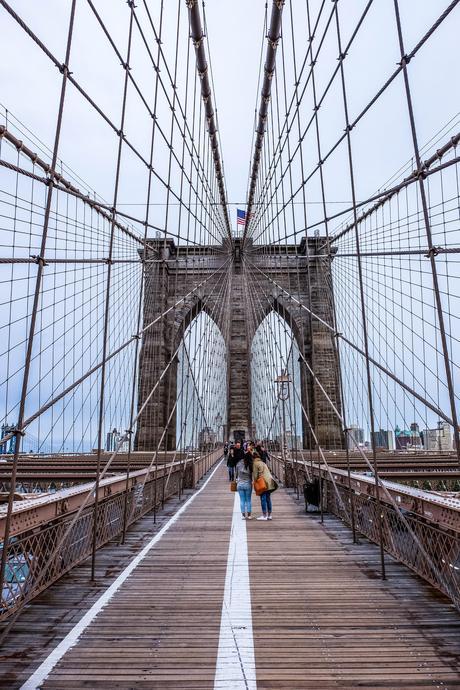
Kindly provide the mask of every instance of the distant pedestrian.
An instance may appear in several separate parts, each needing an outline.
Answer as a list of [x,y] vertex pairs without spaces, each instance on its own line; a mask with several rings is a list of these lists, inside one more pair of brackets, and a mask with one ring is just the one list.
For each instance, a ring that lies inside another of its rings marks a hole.
[[261,501],[262,515],[256,519],[258,520],[272,520],[272,504],[271,495],[278,487],[278,485],[272,476],[265,462],[260,457],[256,450],[254,451],[253,460],[253,478],[254,482],[261,478],[265,481],[267,488],[260,496]]
[[251,503],[252,485],[253,463],[251,454],[245,454],[244,458],[237,463],[236,467],[237,489],[240,500],[240,507],[243,519],[252,519],[252,507]]
[[266,449],[261,441],[257,441],[255,447],[256,452],[257,452],[262,460],[267,464],[269,460],[269,455]]

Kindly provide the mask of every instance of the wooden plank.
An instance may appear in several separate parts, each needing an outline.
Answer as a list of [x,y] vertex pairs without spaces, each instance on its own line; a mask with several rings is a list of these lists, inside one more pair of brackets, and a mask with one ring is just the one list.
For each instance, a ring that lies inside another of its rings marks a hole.
[[[388,559],[388,581],[380,581],[378,548],[364,540],[353,546],[349,530],[337,519],[326,515],[324,526],[282,489],[274,494],[274,519],[270,522],[247,521],[253,624],[258,690],[349,688],[398,690],[460,687],[460,614],[448,601],[403,566]],[[213,690],[233,500],[227,484],[225,468],[221,468],[205,489],[155,547],[53,671],[43,687],[63,690],[76,688]],[[102,582],[92,592],[87,583],[88,567],[77,568],[66,579],[37,599],[20,618],[14,634],[6,641],[0,687],[16,688],[26,676],[26,663],[40,648],[39,640],[51,640],[54,625],[62,638],[98,596]],[[152,535],[152,518],[144,519],[124,547],[108,547],[99,568],[115,575]],[[56,635],[41,653],[41,657],[56,644]]]
[[[66,654],[43,687],[65,686],[75,681],[85,683],[125,683],[126,688],[148,680],[152,687],[188,687],[188,683],[201,688],[213,688],[220,622],[234,495],[229,492],[223,468],[142,562],[84,634],[78,644]],[[144,648],[143,654],[131,655],[132,646]],[[106,651],[96,658],[92,652],[99,649],[102,644]],[[199,657],[196,653],[197,642],[201,652]]]
[[350,532],[337,518],[326,516],[324,527],[317,516],[306,515],[302,505],[280,490],[273,495],[274,513],[272,522],[250,523],[248,533],[253,623],[258,685],[258,690],[273,688],[295,690],[303,688],[391,688],[398,690],[415,687],[456,687],[460,685],[460,615],[449,602],[402,566],[388,559],[388,580],[384,582],[379,577],[379,550],[364,540],[360,544],[352,545]]

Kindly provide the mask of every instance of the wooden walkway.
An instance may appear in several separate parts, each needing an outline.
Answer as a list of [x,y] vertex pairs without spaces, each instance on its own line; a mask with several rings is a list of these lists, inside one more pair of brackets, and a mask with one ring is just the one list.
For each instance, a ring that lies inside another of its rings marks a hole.
[[[388,561],[388,581],[382,582],[378,577],[379,550],[366,542],[352,545],[349,530],[334,518],[326,517],[325,526],[320,525],[317,517],[304,514],[302,507],[282,489],[274,494],[274,519],[270,522],[246,521],[251,605],[249,613],[255,657],[256,683],[249,668],[243,683],[234,676],[230,662],[226,681],[215,684],[224,593],[228,578],[227,567],[234,498],[228,490],[224,467],[220,467],[202,492],[191,503],[125,581],[102,610],[50,672],[41,687],[61,690],[75,688],[227,689],[232,690],[352,688],[390,688],[394,690],[460,687],[460,615],[447,601],[402,566]],[[0,687],[18,688],[27,676],[22,673],[16,679]],[[26,622],[34,609],[34,604],[19,619]],[[2,661],[11,664],[12,647]],[[243,595],[241,581],[233,596]],[[254,497],[255,514],[259,514],[259,500]],[[40,661],[51,652],[50,647],[40,654]],[[16,646],[16,659],[21,659],[21,649]],[[236,643],[240,633],[232,628]],[[222,664],[222,639],[218,663]],[[247,636],[250,625],[243,624]]]

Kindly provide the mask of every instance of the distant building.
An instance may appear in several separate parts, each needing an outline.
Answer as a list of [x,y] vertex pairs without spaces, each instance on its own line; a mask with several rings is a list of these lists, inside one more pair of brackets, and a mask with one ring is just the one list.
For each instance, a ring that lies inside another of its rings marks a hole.
[[211,427],[205,427],[199,432],[199,436],[198,440],[199,444],[199,448],[204,450],[215,446],[216,442],[216,434]]
[[393,430],[389,430],[387,431],[388,449],[391,450],[395,450],[395,436]]
[[413,422],[410,427],[411,437],[411,445],[412,449],[422,449],[422,439],[418,424],[415,422]]
[[445,422],[440,425],[439,433],[441,450],[453,450],[453,438],[452,429],[450,425],[446,422]]
[[422,431],[423,445],[425,450],[434,451],[445,451],[452,450],[453,447],[452,432],[451,426],[446,422],[438,422],[438,428],[434,429],[426,429]]
[[351,425],[349,428],[349,432],[347,436],[348,448],[351,450],[355,449],[357,445],[360,447],[364,446],[364,430],[356,425]]
[[395,446],[396,450],[406,450],[410,447],[412,447],[412,435],[410,431],[401,429],[397,425],[394,432],[395,434]]
[[112,431],[106,434],[106,441],[105,450],[109,452],[113,452],[117,450],[117,448],[119,452],[127,452],[129,448],[129,442],[125,439],[120,446],[120,442],[123,436],[115,427]]
[[118,433],[116,428],[114,428],[114,429],[106,434],[106,439],[105,450],[110,452],[116,449],[116,439],[117,433]]
[[394,441],[393,432],[390,430],[385,430],[381,429],[378,431],[373,432],[372,437],[376,449],[393,450],[395,446]]
[[[14,454],[16,446],[16,435],[13,435],[9,440],[4,442],[5,443],[0,444],[0,454]],[[15,427],[7,424],[3,424],[1,430],[1,436],[2,438],[11,433],[15,431]]]
[[430,451],[435,450],[439,450],[438,429],[425,429],[422,431],[423,445],[424,449]]

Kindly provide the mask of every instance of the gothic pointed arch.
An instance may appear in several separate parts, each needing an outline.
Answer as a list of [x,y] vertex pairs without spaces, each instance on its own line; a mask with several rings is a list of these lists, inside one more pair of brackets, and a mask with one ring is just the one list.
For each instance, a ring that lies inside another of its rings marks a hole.
[[[262,440],[273,449],[281,450],[285,446],[292,451],[297,451],[303,447],[303,435],[302,402],[299,392],[301,390],[300,343],[289,323],[284,311],[272,308],[260,322],[254,334],[251,345],[251,392],[253,435]],[[281,400],[279,384],[276,380],[281,375],[287,376],[288,382],[283,389],[287,399]]]

